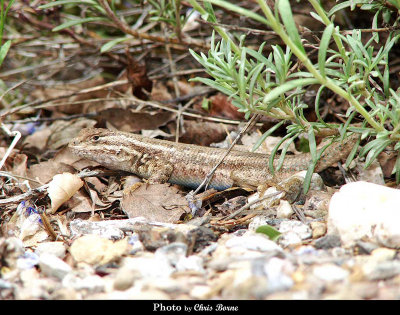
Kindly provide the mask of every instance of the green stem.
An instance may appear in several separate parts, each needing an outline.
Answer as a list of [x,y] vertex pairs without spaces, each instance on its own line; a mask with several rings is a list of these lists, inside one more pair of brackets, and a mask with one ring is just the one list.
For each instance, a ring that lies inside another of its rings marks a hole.
[[[316,11],[317,13],[321,18],[323,22],[326,26],[333,24],[329,19],[326,14],[324,10],[321,6],[319,2],[316,0],[309,0],[309,1]],[[341,55],[345,63],[349,62],[348,61],[348,57],[346,53],[345,49],[341,40],[337,29],[335,27],[332,35]]]
[[[236,54],[241,55],[241,51],[240,49],[227,34],[224,29],[218,26],[214,26],[214,28],[224,40],[230,43],[232,49]],[[196,0],[188,0],[194,9],[200,13],[203,19],[207,21],[206,17],[208,14],[204,8],[200,6]]]
[[281,38],[287,46],[289,46],[292,51],[314,77],[319,81],[321,85],[325,86],[348,101],[366,120],[375,130],[379,131],[383,131],[385,129],[374,120],[360,103],[350,94],[338,86],[331,80],[321,75],[308,58],[293,42],[284,30],[283,26],[276,20],[271,10],[266,4],[264,0],[257,0],[269,23],[269,25]]

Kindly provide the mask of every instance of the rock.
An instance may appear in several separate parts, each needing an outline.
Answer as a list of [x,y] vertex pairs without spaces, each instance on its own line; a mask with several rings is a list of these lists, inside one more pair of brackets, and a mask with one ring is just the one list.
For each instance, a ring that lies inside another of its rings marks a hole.
[[66,247],[64,243],[62,242],[47,242],[43,243],[40,243],[36,248],[35,253],[40,256],[41,254],[45,253],[53,255],[61,259],[65,258],[66,251]]
[[363,264],[362,269],[364,275],[367,280],[383,280],[392,278],[400,274],[400,261],[385,261],[381,262],[371,261]]
[[180,259],[186,256],[187,249],[187,245],[183,243],[179,242],[175,242],[161,247],[156,250],[155,254],[155,258],[158,259],[164,259],[173,267],[175,267]]
[[70,289],[77,290],[75,291],[85,290],[91,293],[103,292],[105,287],[105,280],[99,276],[95,275],[90,275],[82,277],[75,273],[70,273],[65,276],[62,282],[63,287]]
[[277,209],[276,217],[282,219],[287,219],[291,217],[294,213],[292,207],[288,201],[284,200],[280,200],[280,203]]
[[327,225],[323,222],[318,222],[314,221],[316,222],[311,222],[310,224],[312,231],[312,238],[315,239],[322,237],[326,233],[327,229]]
[[142,277],[147,277],[160,278],[169,277],[175,270],[169,263],[166,259],[156,259],[153,254],[149,256],[145,257],[126,257],[122,259],[121,264],[123,268],[125,267],[139,272]]
[[20,269],[24,270],[25,269],[29,269],[39,264],[39,256],[34,253],[30,252],[25,252],[23,255],[18,258],[16,262],[16,266]]
[[190,270],[191,271],[195,271],[201,273],[205,273],[205,271],[203,267],[203,260],[202,258],[198,256],[193,255],[188,257],[183,257],[177,262],[176,266],[176,270],[179,271],[186,271]]
[[384,248],[376,248],[378,249],[374,249],[371,253],[371,259],[372,259],[377,262],[386,261],[394,259],[396,255],[396,251],[392,249]]
[[301,243],[301,241],[312,237],[312,230],[305,224],[299,221],[291,220],[287,221],[282,221],[279,226],[279,230],[282,234],[279,239],[279,243],[286,247],[290,245],[295,244]]
[[314,275],[318,278],[324,281],[330,282],[343,281],[349,276],[349,272],[346,270],[333,264],[325,264],[323,265],[317,266],[313,268],[313,275]]
[[379,247],[376,243],[371,242],[357,241],[356,244],[356,246],[359,251],[359,253],[364,254],[370,254],[371,252]]
[[54,255],[45,253],[39,257],[39,265],[41,269],[42,272],[46,275],[51,277],[55,277],[61,280],[70,272],[71,272],[72,268],[66,263],[62,260]]
[[258,227],[264,225],[268,224],[269,218],[269,216],[265,215],[258,215],[251,219],[251,220],[248,227],[248,230],[251,231],[255,232]]
[[293,265],[287,260],[280,259],[280,258],[273,257],[265,264],[264,271],[268,280],[268,291],[271,292],[281,291],[290,289],[293,286],[294,282],[290,276],[295,270]]
[[23,242],[18,238],[14,237],[10,237],[5,239],[0,239],[0,255],[2,260],[5,265],[6,266],[12,269],[16,267],[17,265],[16,263],[18,258],[24,254],[25,250]]
[[276,250],[280,251],[281,249],[276,243],[268,239],[268,237],[264,235],[259,233],[255,234],[250,234],[251,232],[247,235],[239,236],[234,236],[226,241],[225,246],[229,248],[240,247],[248,250],[261,251],[261,252],[276,251]]
[[367,241],[365,240],[375,241],[384,246],[392,248],[400,248],[400,213],[399,209],[400,199],[400,190],[365,182],[355,182],[344,185],[332,198],[329,206],[328,227],[328,233],[339,235],[344,246],[350,247],[360,240]]
[[328,213],[329,203],[332,196],[332,193],[323,191],[312,191],[310,196],[306,199],[303,209],[304,214],[313,218],[318,218],[325,217]]
[[194,285],[190,292],[190,296],[195,299],[207,299],[212,291],[212,290],[209,286],[205,285]]
[[15,287],[16,286],[12,283],[8,281],[1,279],[0,280],[0,290],[11,289]]
[[89,234],[81,237],[75,240],[71,246],[69,250],[71,254],[76,262],[84,262],[93,265],[103,265],[121,258],[121,256],[128,252],[130,247],[126,238],[115,242],[98,236]]
[[338,247],[342,246],[341,245],[341,241],[339,236],[337,235],[327,235],[325,236],[320,238],[316,240],[314,244],[317,249],[328,249]]
[[80,295],[76,290],[69,288],[61,288],[52,293],[51,298],[51,299],[56,300],[77,300],[82,299]]
[[138,271],[130,269],[131,268],[120,268],[117,273],[115,278],[114,281],[113,287],[117,290],[119,290],[123,291],[128,289],[133,286],[135,280],[139,278],[140,278],[140,274]]

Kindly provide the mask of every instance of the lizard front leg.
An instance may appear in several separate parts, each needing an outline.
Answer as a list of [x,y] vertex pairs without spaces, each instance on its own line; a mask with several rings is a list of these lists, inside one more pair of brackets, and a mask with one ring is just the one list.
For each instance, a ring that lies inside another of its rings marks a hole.
[[168,182],[172,174],[174,168],[172,164],[162,159],[146,154],[144,154],[141,158],[137,166],[137,174],[148,179],[148,183],[152,184],[157,183],[164,183]]

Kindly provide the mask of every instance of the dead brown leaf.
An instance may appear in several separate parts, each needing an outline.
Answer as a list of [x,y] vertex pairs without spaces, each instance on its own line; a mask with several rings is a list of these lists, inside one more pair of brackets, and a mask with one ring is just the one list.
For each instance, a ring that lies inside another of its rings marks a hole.
[[163,82],[156,82],[154,85],[150,98],[153,101],[163,101],[170,100],[173,98],[171,94],[169,93],[168,89],[164,84]]
[[[224,125],[220,123],[206,122],[199,122],[192,120],[185,120],[182,130],[185,132],[179,138],[180,142],[200,145],[204,146],[208,146],[212,143],[220,142],[224,140],[229,132],[236,129],[236,127],[231,125]],[[168,124],[171,134],[175,134],[176,126],[176,122],[172,122]]]
[[[112,92],[107,88],[104,89],[69,97],[63,100],[63,102],[74,102],[74,103],[62,106],[58,106],[54,108],[50,107],[48,110],[70,114],[80,114],[100,110],[115,104],[112,102],[100,101],[85,103],[75,103],[76,102],[92,99],[111,97],[118,97],[118,95]],[[37,88],[32,94],[33,99],[48,99],[68,95],[74,92],[78,92],[82,90],[102,85],[106,83],[104,78],[100,75],[85,81],[73,84],[68,84],[54,88]],[[128,82],[123,89],[123,86],[119,86],[118,89],[126,91],[129,85]]]
[[126,54],[128,63],[127,72],[127,77],[132,86],[132,94],[140,99],[147,100],[147,96],[144,90],[150,93],[153,86],[153,82],[148,78],[147,73],[146,65],[142,65],[137,62],[134,57],[130,54],[128,50],[126,50]]
[[224,117],[234,119],[239,119],[243,120],[244,118],[244,114],[240,112],[237,111],[237,109],[231,102],[227,96],[220,93],[219,93],[209,98],[211,104],[210,105],[209,114],[212,116]]
[[186,199],[181,195],[179,194],[179,190],[175,187],[168,184],[154,184],[152,185],[144,184],[135,190],[124,194],[121,204],[123,211],[127,214],[129,218],[140,217],[144,217],[150,221],[154,221],[170,223],[176,222],[180,218],[182,214],[190,212]]
[[127,109],[115,108],[107,109],[99,113],[99,119],[107,124],[111,124],[115,128],[121,131],[131,132],[135,132],[144,129],[154,129],[160,126],[164,125],[173,118],[173,114],[169,112],[159,112],[154,114],[142,112],[135,112],[131,110]]
[[50,136],[47,141],[47,147],[53,149],[57,149],[69,143],[69,141],[77,135],[81,129],[89,127],[94,127],[97,121],[83,118],[72,121],[57,121],[52,124],[50,128],[52,132]]
[[[48,183],[52,179],[54,175],[65,172],[75,173],[75,169],[70,165],[52,160],[48,160],[50,161],[41,162],[37,164],[32,165],[27,171],[27,176],[38,181],[43,184]],[[41,184],[36,183],[32,183],[33,188],[39,187]]]
[[23,142],[24,147],[33,148],[40,152],[43,152],[46,148],[46,144],[47,140],[52,133],[51,129],[49,128],[43,128],[45,129],[38,130],[32,134],[26,137]]
[[390,177],[391,175],[396,162],[397,156],[397,155],[399,155],[394,152],[383,152],[378,155],[378,160],[381,166],[384,177]]

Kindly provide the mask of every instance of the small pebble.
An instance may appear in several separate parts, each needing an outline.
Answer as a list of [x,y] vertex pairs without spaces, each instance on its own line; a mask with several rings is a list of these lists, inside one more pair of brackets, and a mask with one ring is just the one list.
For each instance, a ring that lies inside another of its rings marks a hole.
[[341,241],[339,236],[333,234],[331,235],[327,234],[329,235],[327,235],[316,240],[314,244],[317,249],[328,249],[338,247],[342,246],[341,245]]
[[59,258],[54,255],[45,253],[39,256],[39,265],[41,269],[41,270],[46,276],[55,277],[59,279],[63,279],[68,273],[72,271],[72,269],[69,265]]
[[228,240],[225,244],[226,247],[231,248],[235,247],[239,247],[250,250],[265,252],[278,250],[280,251],[281,249],[276,243],[268,239],[268,237],[261,234],[257,233],[257,235],[245,235],[238,237],[239,236],[234,236]]
[[324,222],[320,222],[314,221],[316,222],[311,222],[310,224],[312,231],[312,238],[315,239],[319,238],[325,235],[327,230],[327,226]]
[[280,200],[280,203],[277,209],[276,217],[279,219],[287,219],[291,217],[294,213],[293,209],[289,202],[285,200]]
[[51,254],[61,259],[65,258],[66,251],[66,247],[64,243],[62,242],[44,242],[46,243],[42,243],[38,244],[37,249],[36,247],[35,253],[39,255],[39,256],[44,253]]
[[323,265],[314,267],[313,270],[313,275],[314,275],[318,278],[324,281],[330,282],[341,281],[345,280],[349,275],[349,272],[346,270],[333,264],[325,264]]

